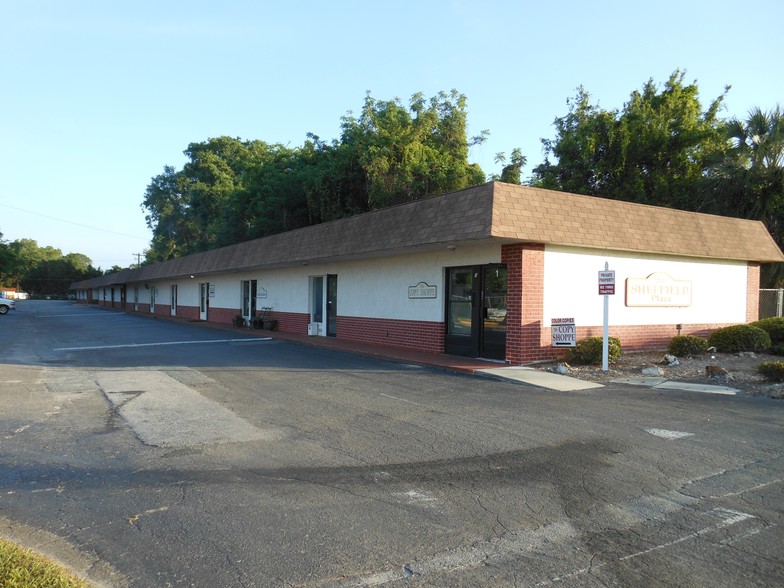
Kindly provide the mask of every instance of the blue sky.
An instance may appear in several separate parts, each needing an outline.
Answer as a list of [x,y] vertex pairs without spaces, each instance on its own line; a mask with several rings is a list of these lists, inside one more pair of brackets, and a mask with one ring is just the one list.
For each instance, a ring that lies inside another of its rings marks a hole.
[[366,91],[383,100],[399,97],[405,104],[416,91],[431,96],[454,88],[468,97],[469,136],[488,128],[490,140],[470,153],[488,175],[499,171],[493,155],[520,147],[529,160],[524,176],[543,159],[540,138],[553,138],[552,120],[567,113],[566,101],[581,84],[603,108],[618,108],[650,78],[661,85],[675,69],[686,70],[686,81],[697,81],[704,106],[731,85],[723,116],[744,116],[751,107],[784,106],[784,76],[781,69],[783,5],[780,0],[735,1],[661,0],[653,4],[622,1],[401,0],[396,2],[224,0],[220,1],[0,0],[0,230],[5,240],[31,238],[64,251],[85,253],[97,267],[128,266],[148,245],[150,237],[140,206],[146,186],[166,165],[183,166],[186,145],[222,135],[300,146],[309,131],[328,141],[339,136],[340,119],[349,109],[359,113]]

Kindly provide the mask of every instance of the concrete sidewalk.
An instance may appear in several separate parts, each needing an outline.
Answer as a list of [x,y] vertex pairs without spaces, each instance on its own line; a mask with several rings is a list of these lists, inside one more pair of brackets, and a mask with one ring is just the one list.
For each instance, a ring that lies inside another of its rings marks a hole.
[[[495,361],[433,353],[347,341],[329,337],[310,336],[272,331],[254,331],[274,339],[284,340],[300,344],[377,357],[405,363],[437,368],[466,374],[493,377],[562,392],[571,392],[603,388],[603,384],[523,366],[511,366]],[[615,383],[664,389],[726,395],[736,395],[738,390],[724,386],[711,385],[673,381],[660,378],[641,377],[611,380]]]

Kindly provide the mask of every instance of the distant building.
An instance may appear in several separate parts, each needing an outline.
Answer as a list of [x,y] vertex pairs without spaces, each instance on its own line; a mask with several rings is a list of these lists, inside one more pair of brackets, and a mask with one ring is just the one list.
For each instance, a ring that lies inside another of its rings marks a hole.
[[[518,364],[557,357],[571,340],[602,334],[603,293],[609,293],[610,335],[619,337],[625,350],[663,348],[676,334],[706,334],[719,327],[758,319],[759,263],[784,261],[784,257],[762,223],[493,182],[480,186],[135,269],[126,270],[72,284],[77,301],[137,313],[227,323],[239,314],[248,319],[269,307],[279,330],[434,352],[488,358]],[[599,283],[606,263],[609,271]]]
[[28,298],[28,293],[19,291],[15,288],[8,287],[0,288],[0,297],[17,300],[24,300]]

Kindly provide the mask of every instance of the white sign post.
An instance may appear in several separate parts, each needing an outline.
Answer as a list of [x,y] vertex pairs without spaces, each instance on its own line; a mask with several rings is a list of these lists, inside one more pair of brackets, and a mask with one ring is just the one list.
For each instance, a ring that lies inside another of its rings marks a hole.
[[609,302],[608,295],[615,295],[615,270],[608,270],[608,262],[605,262],[604,270],[598,272],[598,288],[599,294],[603,296],[603,301],[604,311],[603,316],[603,345],[602,370],[607,372],[609,368],[608,363],[609,319]]

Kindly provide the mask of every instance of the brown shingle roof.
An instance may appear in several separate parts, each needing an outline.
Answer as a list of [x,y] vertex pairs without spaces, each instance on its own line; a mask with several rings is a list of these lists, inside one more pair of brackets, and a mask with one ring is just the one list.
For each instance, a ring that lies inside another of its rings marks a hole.
[[761,222],[694,213],[494,182],[453,193],[413,202],[369,213],[229,246],[74,284],[72,288],[91,287],[268,267],[293,266],[324,261],[388,255],[402,251],[484,239],[531,242],[593,248],[708,258],[766,262],[784,261],[784,256]]
[[774,262],[784,261],[784,256],[762,222],[689,212],[528,187],[496,183],[492,236],[532,242],[628,251],[747,261]]

